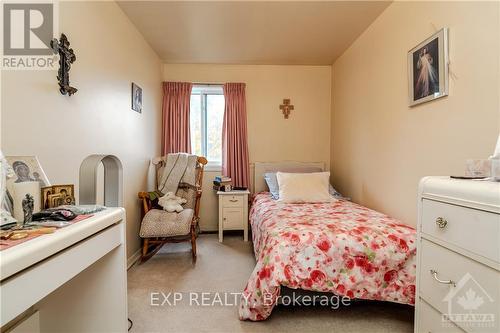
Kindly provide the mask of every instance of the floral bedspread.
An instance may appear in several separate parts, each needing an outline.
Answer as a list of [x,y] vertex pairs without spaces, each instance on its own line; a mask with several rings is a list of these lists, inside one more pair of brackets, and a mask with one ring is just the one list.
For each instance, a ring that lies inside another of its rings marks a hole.
[[280,293],[280,286],[286,286],[290,288],[334,293],[340,296],[361,299],[388,301],[407,304],[414,304],[415,290],[415,277],[416,233],[415,229],[383,214],[345,200],[340,200],[330,203],[304,204],[290,204],[280,203],[272,199],[268,193],[260,193],[255,196],[250,213],[250,219],[253,235],[254,250],[257,263],[244,291],[240,303],[239,314],[240,320],[265,320],[270,314]]

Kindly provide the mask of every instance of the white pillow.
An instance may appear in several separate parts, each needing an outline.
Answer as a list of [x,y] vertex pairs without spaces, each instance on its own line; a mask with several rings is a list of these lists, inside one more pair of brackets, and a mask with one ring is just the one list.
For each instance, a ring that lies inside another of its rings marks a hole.
[[278,172],[276,174],[279,187],[279,201],[287,203],[305,203],[326,202],[330,202],[334,200],[329,193],[329,180],[330,172],[302,173],[290,173]]

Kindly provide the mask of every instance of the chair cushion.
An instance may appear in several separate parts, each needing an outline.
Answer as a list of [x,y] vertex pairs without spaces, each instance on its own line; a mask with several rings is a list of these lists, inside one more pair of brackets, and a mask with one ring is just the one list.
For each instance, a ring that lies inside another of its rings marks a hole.
[[152,209],[147,212],[142,221],[140,232],[140,237],[144,238],[153,237],[167,237],[189,235],[191,224],[194,213],[194,209],[185,209],[179,213],[174,212],[170,213],[163,210],[156,209]]
[[184,209],[193,209],[195,208],[197,192],[196,189],[191,187],[186,186],[184,187],[179,187],[176,193],[176,195],[187,200],[187,202],[186,203],[182,205]]

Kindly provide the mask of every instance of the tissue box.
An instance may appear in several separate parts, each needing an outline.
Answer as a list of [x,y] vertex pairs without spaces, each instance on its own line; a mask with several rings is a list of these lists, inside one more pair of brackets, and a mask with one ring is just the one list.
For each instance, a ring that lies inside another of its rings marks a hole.
[[469,159],[466,161],[466,165],[465,176],[470,177],[490,177],[492,170],[492,165],[491,160],[485,159]]

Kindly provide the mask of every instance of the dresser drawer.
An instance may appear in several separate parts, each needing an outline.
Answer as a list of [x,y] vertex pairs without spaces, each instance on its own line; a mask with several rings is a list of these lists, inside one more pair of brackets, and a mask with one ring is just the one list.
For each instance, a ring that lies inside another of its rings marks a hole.
[[244,213],[242,208],[223,208],[222,213],[223,211],[223,228],[226,230],[232,230],[232,229],[236,230],[243,229],[244,225]]
[[[493,314],[496,319],[494,328],[479,331],[495,332],[498,327],[500,315],[500,272],[486,266],[431,242],[423,239],[420,247],[421,255],[419,283],[419,296],[426,301],[440,312],[446,314],[450,313],[448,308],[451,304],[451,314],[477,313],[482,314]],[[462,297],[469,306],[478,297],[482,297],[482,304],[470,312],[470,309],[466,309],[457,301]],[[453,281],[455,285],[441,283],[436,279]],[[455,323],[467,331],[474,331],[460,323]],[[466,292],[476,293],[469,298]]]
[[439,202],[431,200],[424,199],[422,205],[422,232],[474,253],[485,257],[496,262],[500,262],[500,215],[478,210]]
[[440,333],[444,332],[449,333],[463,333],[464,331],[451,322],[447,320],[443,320],[443,315],[424,301],[420,299],[419,310],[419,314],[417,326],[417,332],[422,333]]
[[244,202],[243,201],[244,196],[238,195],[223,195],[221,199],[222,199],[222,203],[223,207],[243,207]]

